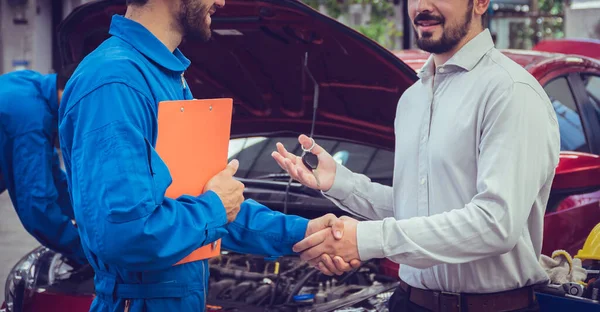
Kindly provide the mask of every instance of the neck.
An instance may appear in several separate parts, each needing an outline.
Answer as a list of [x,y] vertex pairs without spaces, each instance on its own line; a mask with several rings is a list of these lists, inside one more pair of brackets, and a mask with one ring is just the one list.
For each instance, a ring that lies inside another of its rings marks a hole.
[[130,5],[127,9],[125,17],[141,24],[157,38],[172,52],[179,46],[182,40],[182,31],[177,25],[173,11],[173,7],[169,5],[170,1],[152,1],[143,6]]
[[[468,32],[466,36],[452,49],[446,53],[438,54],[434,54],[433,57],[434,63],[436,67],[444,64],[450,59],[459,51],[469,42],[483,31],[483,27],[470,27]],[[474,21],[470,24],[473,25]]]

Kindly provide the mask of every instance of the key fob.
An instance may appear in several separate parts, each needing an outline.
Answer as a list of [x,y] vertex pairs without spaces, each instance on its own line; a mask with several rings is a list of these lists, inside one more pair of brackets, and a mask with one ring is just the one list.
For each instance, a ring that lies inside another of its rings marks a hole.
[[309,152],[309,153],[304,154],[302,157],[303,164],[310,170],[312,171],[317,169],[318,165],[318,159],[317,155],[313,154]]

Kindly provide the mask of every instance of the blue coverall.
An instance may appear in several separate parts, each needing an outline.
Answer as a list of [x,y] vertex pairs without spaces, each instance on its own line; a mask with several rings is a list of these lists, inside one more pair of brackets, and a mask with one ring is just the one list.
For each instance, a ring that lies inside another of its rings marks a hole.
[[24,227],[39,243],[64,255],[80,264],[87,263],[76,227],[72,224],[73,210],[70,201],[65,173],[61,170],[57,151],[54,147],[58,125],[57,115],[59,107],[55,74],[44,75],[28,70],[8,73],[0,76],[0,126],[2,130],[0,137],[0,168],[2,179],[0,192],[8,189],[12,203]]
[[223,248],[237,252],[273,256],[293,254],[292,245],[304,238],[308,222],[305,218],[281,214],[250,200],[244,202],[235,221],[228,224],[224,207],[216,193],[209,191],[204,194],[191,194],[177,198],[166,198],[164,193],[172,180],[167,168],[154,149],[157,136],[157,103],[166,100],[194,99],[182,75],[191,62],[178,50],[172,52],[141,24],[115,14],[112,19],[110,37],[84,59],[71,78],[65,90],[61,107],[59,131],[75,214],[86,254],[96,272],[95,283],[97,296],[92,304],[91,311],[123,311],[125,300],[130,299],[130,311],[203,311],[205,304],[209,273],[207,260],[173,265],[196,249],[221,238]]

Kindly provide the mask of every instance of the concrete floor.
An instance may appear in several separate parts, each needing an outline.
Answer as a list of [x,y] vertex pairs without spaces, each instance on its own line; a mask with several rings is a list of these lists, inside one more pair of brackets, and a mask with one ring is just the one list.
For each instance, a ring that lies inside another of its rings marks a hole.
[[27,253],[39,245],[37,241],[25,231],[14,210],[7,191],[0,195],[0,306],[4,300],[4,293],[6,277],[16,262],[20,259]]

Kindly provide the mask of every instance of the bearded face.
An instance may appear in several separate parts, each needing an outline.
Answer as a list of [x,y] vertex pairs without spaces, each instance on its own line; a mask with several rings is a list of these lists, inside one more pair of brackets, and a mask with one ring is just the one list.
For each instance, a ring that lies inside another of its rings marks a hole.
[[415,35],[417,39],[417,46],[421,49],[428,52],[436,54],[446,53],[456,47],[467,34],[472,20],[473,1],[467,0],[468,5],[466,11],[461,12],[455,9],[445,14],[441,13],[434,14],[430,11],[424,11],[415,16],[413,20]]
[[198,39],[202,41],[208,41],[211,37],[211,16],[216,10],[214,0],[181,0],[181,7],[179,13],[178,20],[180,25],[183,30],[184,37],[191,39]]

